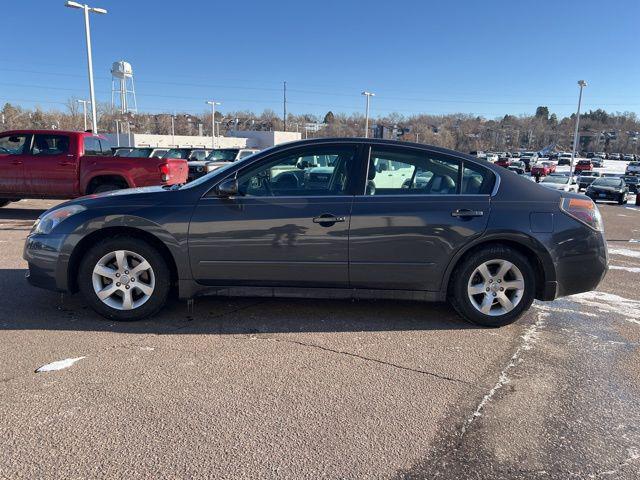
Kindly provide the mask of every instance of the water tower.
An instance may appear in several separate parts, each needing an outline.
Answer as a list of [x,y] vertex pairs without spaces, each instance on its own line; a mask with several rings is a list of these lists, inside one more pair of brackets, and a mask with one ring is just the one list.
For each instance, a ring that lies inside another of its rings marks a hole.
[[130,112],[137,113],[137,106],[133,76],[133,72],[131,64],[123,60],[112,63],[111,73],[112,75],[112,94],[111,103],[112,109],[124,114]]

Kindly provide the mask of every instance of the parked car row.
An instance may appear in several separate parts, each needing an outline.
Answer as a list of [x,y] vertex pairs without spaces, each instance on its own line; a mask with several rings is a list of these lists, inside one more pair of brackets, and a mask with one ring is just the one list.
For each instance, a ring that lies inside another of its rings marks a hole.
[[588,159],[595,158],[606,159],[610,160],[614,160],[633,161],[640,160],[640,155],[636,154],[628,153],[623,154],[614,152],[610,153],[600,152],[587,152],[583,155]]

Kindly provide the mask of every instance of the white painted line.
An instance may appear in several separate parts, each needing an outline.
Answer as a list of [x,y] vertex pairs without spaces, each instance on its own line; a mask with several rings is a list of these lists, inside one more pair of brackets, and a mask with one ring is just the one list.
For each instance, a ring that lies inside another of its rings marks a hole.
[[630,267],[614,265],[609,265],[609,269],[612,270],[621,270],[626,271],[632,273],[640,273],[640,267]]
[[626,256],[634,258],[640,258],[640,251],[630,250],[632,249],[618,248],[609,248],[608,250],[609,254],[613,255],[617,255]]

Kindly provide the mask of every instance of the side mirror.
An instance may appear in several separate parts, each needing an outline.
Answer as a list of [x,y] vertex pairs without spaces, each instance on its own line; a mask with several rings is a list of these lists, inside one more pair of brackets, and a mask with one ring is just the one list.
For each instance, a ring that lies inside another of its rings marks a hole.
[[238,194],[238,183],[236,179],[228,179],[219,184],[216,188],[216,192],[219,197],[227,198],[234,196]]

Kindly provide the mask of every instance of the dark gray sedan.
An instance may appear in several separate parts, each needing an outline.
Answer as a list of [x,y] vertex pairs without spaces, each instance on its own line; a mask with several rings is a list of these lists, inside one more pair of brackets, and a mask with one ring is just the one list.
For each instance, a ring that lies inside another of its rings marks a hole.
[[81,292],[90,306],[106,317],[117,320],[136,320],[155,313],[163,306],[172,287],[182,299],[202,294],[388,298],[431,301],[449,300],[463,318],[482,325],[499,326],[515,321],[537,299],[546,300],[594,289],[607,271],[607,253],[600,214],[593,201],[581,195],[547,189],[485,161],[453,151],[417,144],[365,139],[319,139],[280,145],[226,166],[185,185],[125,190],[80,198],[54,207],[38,218],[25,244],[24,255],[29,264],[28,280],[34,285],[62,292]]

